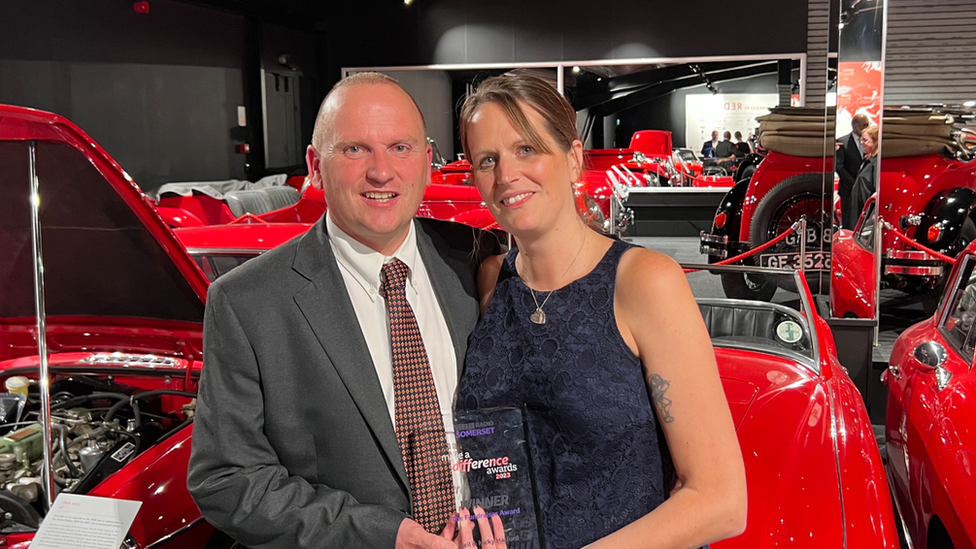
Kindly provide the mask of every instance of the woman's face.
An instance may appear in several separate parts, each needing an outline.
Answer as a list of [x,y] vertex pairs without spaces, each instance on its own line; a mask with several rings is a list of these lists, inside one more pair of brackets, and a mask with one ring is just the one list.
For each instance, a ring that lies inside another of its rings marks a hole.
[[876,149],[876,142],[871,136],[866,133],[862,133],[860,140],[865,158],[873,155]]
[[582,144],[576,139],[568,152],[562,152],[545,127],[544,119],[536,110],[524,104],[520,104],[526,117],[551,152],[546,154],[530,144],[518,131],[502,107],[494,103],[487,103],[476,111],[468,125],[467,137],[474,181],[489,209],[502,228],[516,236],[556,226],[560,215],[576,215],[572,184],[580,179],[582,171]]

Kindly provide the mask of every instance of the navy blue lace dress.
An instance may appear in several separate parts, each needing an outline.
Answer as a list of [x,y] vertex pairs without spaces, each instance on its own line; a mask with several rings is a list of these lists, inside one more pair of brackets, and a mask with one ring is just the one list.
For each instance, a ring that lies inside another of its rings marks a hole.
[[529,320],[535,306],[529,289],[520,279],[514,266],[517,250],[512,250],[504,261],[490,305],[469,339],[465,372],[460,381],[456,406],[460,411],[508,405],[522,407],[526,413],[529,448],[536,474],[536,484],[546,546],[550,549],[576,549],[613,532],[647,514],[663,502],[673,484],[673,467],[651,406],[641,364],[622,339],[615,320],[613,298],[618,261],[629,245],[616,240],[596,267],[586,276],[553,293],[544,307],[547,323],[538,326]]

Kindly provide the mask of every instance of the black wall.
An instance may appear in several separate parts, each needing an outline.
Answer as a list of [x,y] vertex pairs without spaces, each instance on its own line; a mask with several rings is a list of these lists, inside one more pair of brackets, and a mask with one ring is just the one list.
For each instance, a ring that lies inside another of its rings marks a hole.
[[753,0],[744,8],[714,9],[699,2],[649,2],[637,0],[565,0],[561,2],[534,0],[487,2],[472,0],[419,0],[407,8],[399,2],[344,3],[322,27],[328,36],[326,79],[338,80],[340,67],[446,64],[451,63],[503,63],[649,57],[686,57],[786,53],[806,52],[807,3],[776,0]]
[[235,153],[232,146],[241,137],[237,125],[237,106],[242,104],[243,17],[168,0],[152,0],[150,14],[135,14],[131,2],[98,0],[32,0],[31,2],[0,2],[0,17],[5,29],[0,35],[0,102],[33,107],[65,115],[98,141],[144,189],[150,191],[167,181],[244,178],[244,157]]
[[[672,134],[672,140],[675,147],[684,147],[689,145],[696,150],[700,147],[700,143],[686,144],[685,126],[686,102],[685,97],[689,94],[706,94],[710,92],[703,85],[682,89],[643,104],[637,107],[620,112],[617,116],[621,122],[615,129],[615,147],[627,147],[634,132],[648,128],[670,130]],[[715,85],[720,93],[777,93],[777,75],[773,74],[719,83]]]
[[[755,0],[745,9],[723,9],[721,14],[700,3],[586,0],[477,2],[473,0],[418,0],[408,7],[399,0],[312,3],[287,0],[275,4],[246,0],[151,0],[150,14],[135,14],[130,0],[11,0],[0,3],[0,101],[54,111],[71,118],[112,154],[144,189],[151,191],[165,182],[253,177],[261,175],[263,160],[234,153],[234,145],[246,140],[260,148],[261,127],[259,70],[297,73],[301,79],[301,135],[307,140],[319,101],[340,75],[340,67],[425,65],[439,63],[502,63],[644,57],[686,57],[803,52],[806,48],[806,2]],[[237,105],[248,105],[248,128],[237,128]],[[280,66],[276,58],[286,52],[295,68]],[[222,9],[200,6],[208,3],[221,5]]]

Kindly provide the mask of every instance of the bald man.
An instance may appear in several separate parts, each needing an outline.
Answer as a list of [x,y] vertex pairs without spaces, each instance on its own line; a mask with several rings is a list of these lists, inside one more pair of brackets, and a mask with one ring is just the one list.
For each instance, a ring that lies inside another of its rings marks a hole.
[[[841,201],[842,219],[858,218],[860,212],[852,213],[848,210],[854,207],[851,196],[855,181],[864,157],[860,139],[863,130],[870,126],[870,119],[862,113],[854,116],[852,120],[852,132],[838,139],[835,151],[835,171],[839,177],[838,193]],[[852,227],[845,227],[847,229],[854,229]]]
[[204,324],[205,366],[202,373],[187,485],[207,521],[251,548],[449,548],[455,545],[440,535],[443,522],[426,530],[413,520],[417,507],[395,432],[393,365],[385,295],[381,291],[384,265],[398,260],[408,268],[405,293],[419,326],[444,422],[451,422],[451,404],[470,333],[479,316],[475,277],[482,258],[498,252],[497,242],[468,226],[414,217],[430,179],[431,148],[427,145],[423,117],[412,98],[392,79],[376,73],[362,73],[340,82],[324,100],[306,156],[311,184],[324,192],[329,210],[309,232],[233,270],[210,286]]

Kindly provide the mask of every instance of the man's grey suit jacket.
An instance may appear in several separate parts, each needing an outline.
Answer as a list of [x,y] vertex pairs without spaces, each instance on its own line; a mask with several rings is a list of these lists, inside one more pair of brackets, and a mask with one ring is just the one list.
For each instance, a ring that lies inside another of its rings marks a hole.
[[[330,246],[323,218],[306,234],[244,264],[216,281],[209,289],[204,325],[204,359],[187,485],[207,521],[252,548],[357,547],[394,547],[398,525],[411,511],[409,487],[395,433],[365,340]],[[452,335],[460,373],[469,335],[479,317],[475,272],[484,256],[499,252],[495,237],[460,224],[417,218],[415,222],[418,247]]]

